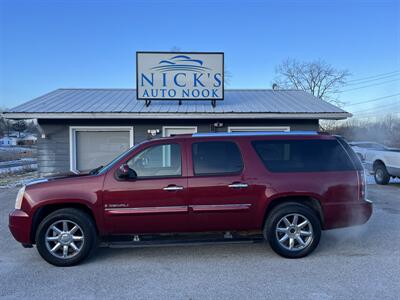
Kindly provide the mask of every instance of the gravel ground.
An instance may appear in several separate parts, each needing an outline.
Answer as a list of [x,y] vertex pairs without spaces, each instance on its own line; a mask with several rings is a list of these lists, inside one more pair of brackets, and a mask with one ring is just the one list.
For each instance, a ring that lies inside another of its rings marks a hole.
[[236,244],[113,249],[102,248],[91,258],[80,266],[66,268],[57,268],[48,264],[40,258],[35,249],[24,249],[12,239],[7,227],[8,220],[7,214],[13,207],[17,189],[0,189],[0,297],[16,299],[27,298],[35,299],[54,298],[84,299],[107,298],[168,299],[331,299],[399,299],[400,291],[400,188],[393,185],[386,186],[368,185],[368,195],[375,203],[373,216],[367,224],[361,226],[324,232],[319,247],[311,256],[296,260],[290,260],[279,257],[265,244]]

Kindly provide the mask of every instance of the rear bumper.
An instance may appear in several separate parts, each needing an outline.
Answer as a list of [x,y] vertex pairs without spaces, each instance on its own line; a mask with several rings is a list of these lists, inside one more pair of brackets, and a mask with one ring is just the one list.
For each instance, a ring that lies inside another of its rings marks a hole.
[[17,209],[14,209],[9,215],[9,227],[10,231],[15,239],[19,242],[23,244],[28,245],[32,244],[32,242],[30,238],[31,218],[27,213],[21,210]]
[[337,228],[346,227],[364,224],[369,220],[371,216],[373,211],[373,207],[372,202],[367,200],[367,201],[358,202],[354,203],[329,204],[324,207],[324,224],[323,229],[330,229]]

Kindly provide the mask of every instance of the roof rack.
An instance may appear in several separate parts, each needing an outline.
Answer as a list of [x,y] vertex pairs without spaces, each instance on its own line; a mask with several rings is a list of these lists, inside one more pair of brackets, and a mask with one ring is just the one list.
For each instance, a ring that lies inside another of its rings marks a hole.
[[192,134],[192,137],[214,137],[235,136],[264,136],[283,135],[291,136],[298,135],[319,135],[320,133],[316,131],[288,131],[290,132],[284,131],[261,131],[257,132],[229,132],[207,133],[196,133]]

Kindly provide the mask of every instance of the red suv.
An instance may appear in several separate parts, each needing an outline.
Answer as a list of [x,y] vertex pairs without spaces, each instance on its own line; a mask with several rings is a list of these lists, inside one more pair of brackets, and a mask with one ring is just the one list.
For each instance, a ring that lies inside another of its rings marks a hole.
[[27,248],[35,244],[41,256],[49,263],[60,266],[73,265],[83,260],[101,241],[106,244],[144,244],[173,241],[226,241],[265,238],[276,252],[284,257],[297,258],[305,256],[314,250],[319,243],[321,230],[363,224],[371,217],[372,203],[365,198],[365,180],[363,168],[357,156],[342,138],[314,132],[258,132],[252,133],[221,133],[184,135],[148,141],[135,146],[119,156],[106,166],[95,169],[89,173],[67,177],[44,179],[27,185],[19,191],[14,211],[9,215],[9,227],[16,240]]

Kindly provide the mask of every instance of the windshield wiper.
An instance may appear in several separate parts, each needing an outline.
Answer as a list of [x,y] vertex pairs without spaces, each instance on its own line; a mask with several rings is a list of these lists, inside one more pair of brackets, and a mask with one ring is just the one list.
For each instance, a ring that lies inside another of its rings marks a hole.
[[102,165],[94,169],[92,169],[89,173],[90,175],[94,175],[98,174],[98,173],[103,167],[103,165]]

